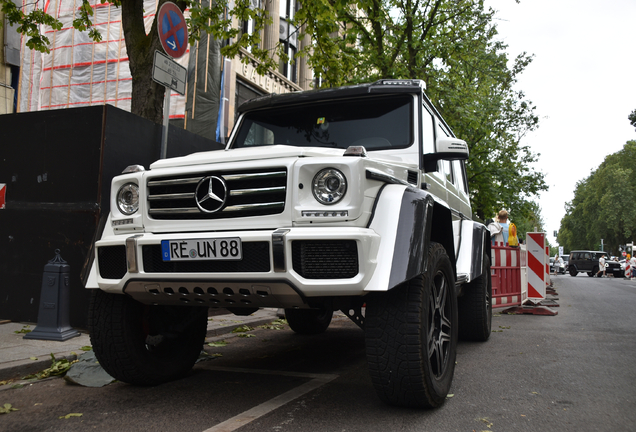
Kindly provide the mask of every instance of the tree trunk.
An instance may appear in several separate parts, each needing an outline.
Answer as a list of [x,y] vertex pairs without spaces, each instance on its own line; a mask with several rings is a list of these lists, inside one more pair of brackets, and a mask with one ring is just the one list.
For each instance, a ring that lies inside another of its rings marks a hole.
[[[131,112],[156,123],[163,123],[163,104],[165,87],[153,81],[152,74],[154,55],[155,50],[162,50],[157,30],[157,20],[156,16],[148,35],[145,31],[143,17],[144,13],[143,6],[143,0],[126,0],[121,2],[122,14],[122,23],[132,79],[132,89]],[[166,0],[160,0],[158,4],[158,10]],[[182,10],[184,5],[180,2],[176,2]]]

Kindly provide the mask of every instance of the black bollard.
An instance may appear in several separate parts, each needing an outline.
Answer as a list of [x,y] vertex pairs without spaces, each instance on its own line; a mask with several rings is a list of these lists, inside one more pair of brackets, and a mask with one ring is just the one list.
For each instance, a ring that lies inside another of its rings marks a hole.
[[64,341],[80,335],[80,333],[72,328],[69,323],[70,276],[69,278],[70,266],[60,257],[60,249],[55,249],[56,256],[44,266],[44,271],[42,284],[37,326],[32,332],[25,334],[24,339],[34,339],[43,340]]

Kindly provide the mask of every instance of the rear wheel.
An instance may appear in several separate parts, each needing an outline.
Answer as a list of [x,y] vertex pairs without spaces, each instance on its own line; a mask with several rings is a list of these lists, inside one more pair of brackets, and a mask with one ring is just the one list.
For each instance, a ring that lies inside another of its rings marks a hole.
[[295,332],[301,334],[319,334],[324,332],[329,326],[333,316],[333,312],[331,308],[325,307],[324,306],[319,309],[285,309],[285,317],[291,329]]
[[91,300],[88,317],[91,343],[101,366],[113,377],[126,383],[138,385],[156,385],[182,377],[191,370],[202,349],[207,329],[207,307],[161,306],[151,306],[142,304],[125,295],[108,294],[100,290],[95,290]]
[[378,396],[385,402],[393,405],[431,408],[441,406],[449,391],[454,373],[458,335],[457,316],[457,302],[452,265],[444,249],[439,243],[432,243],[429,249],[427,272],[387,292],[370,297],[367,302],[365,329],[366,348],[369,371]]
[[487,253],[484,253],[482,274],[464,287],[462,297],[458,298],[459,339],[471,341],[487,341],[491,333],[492,309],[492,288],[490,266],[490,259]]

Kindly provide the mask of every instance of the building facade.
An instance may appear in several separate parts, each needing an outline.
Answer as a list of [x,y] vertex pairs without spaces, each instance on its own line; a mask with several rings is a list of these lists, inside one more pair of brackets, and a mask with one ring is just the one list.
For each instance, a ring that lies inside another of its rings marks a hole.
[[[77,0],[38,0],[34,2],[22,0],[25,8],[38,7],[63,22],[63,29],[56,31],[44,26],[41,31],[51,40],[50,54],[42,54],[26,48],[24,36],[21,43],[17,108],[19,112],[109,104],[130,111],[131,79],[119,8],[96,0],[89,1],[94,9],[93,22],[104,38],[101,42],[91,41],[86,33],[74,30],[72,24],[77,8]],[[177,62],[188,69],[187,92],[184,96],[171,92],[170,115],[171,123],[205,136],[223,142],[230,132],[235,120],[236,107],[244,101],[263,94],[292,92],[311,88],[313,76],[304,59],[294,59],[294,55],[311,41],[299,37],[299,31],[290,23],[297,4],[291,0],[268,0],[264,6],[272,18],[272,24],[266,26],[261,36],[263,47],[273,52],[280,42],[292,60],[283,62],[276,58],[279,67],[262,76],[256,73],[257,62],[248,50],[242,50],[235,59],[220,58],[220,43],[204,37],[187,51]],[[144,10],[148,13],[144,16],[147,30],[152,25],[158,5],[158,0],[145,0]],[[253,22],[237,23],[245,32],[253,31]],[[260,0],[253,0],[253,7],[261,7]]]
[[0,11],[0,21],[3,24],[0,33],[0,45],[3,49],[0,53],[0,114],[9,114],[15,112],[16,106],[16,95],[18,84],[19,68],[20,38],[15,29],[10,26],[4,16],[3,12]]

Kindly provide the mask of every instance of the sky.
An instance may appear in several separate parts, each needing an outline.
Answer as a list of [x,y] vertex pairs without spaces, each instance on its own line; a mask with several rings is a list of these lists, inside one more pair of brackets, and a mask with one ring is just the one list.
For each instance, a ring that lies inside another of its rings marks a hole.
[[517,86],[536,107],[536,112],[540,119],[538,129],[524,137],[522,143],[540,155],[534,169],[544,173],[549,190],[542,193],[537,199],[549,241],[553,246],[557,244],[552,232],[559,229],[561,220],[565,214],[565,204],[573,199],[576,182],[588,177],[603,161],[606,156],[621,150],[627,140],[636,140],[636,132],[626,117],[636,108],[636,50],[634,46],[634,23],[636,19],[636,0],[523,0],[518,4],[513,0],[486,0],[486,5],[498,11],[495,22],[499,33],[498,38],[508,45],[509,58],[513,59],[524,51],[535,56],[533,61],[520,76]]

